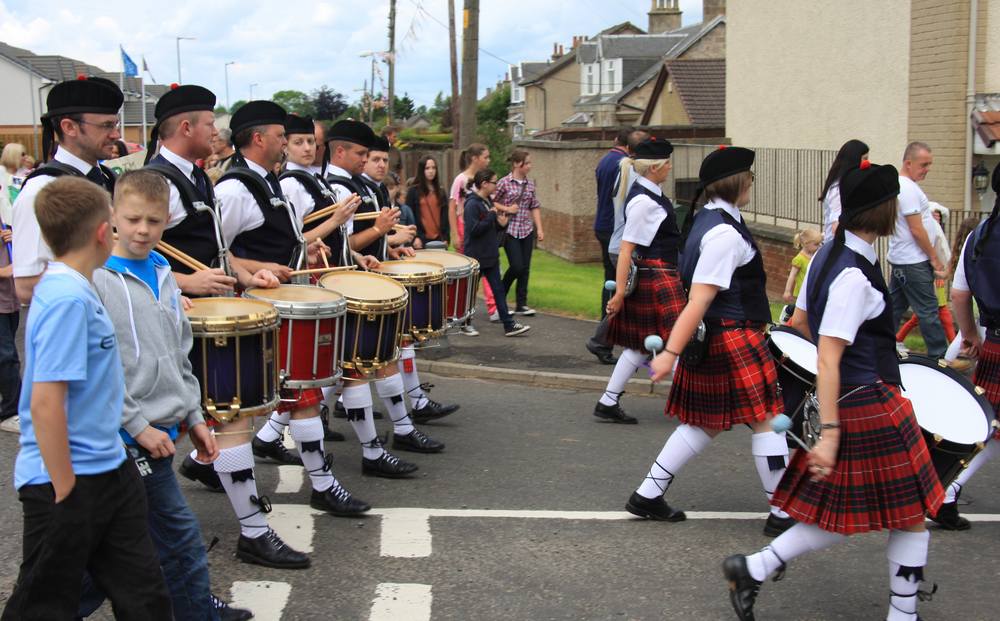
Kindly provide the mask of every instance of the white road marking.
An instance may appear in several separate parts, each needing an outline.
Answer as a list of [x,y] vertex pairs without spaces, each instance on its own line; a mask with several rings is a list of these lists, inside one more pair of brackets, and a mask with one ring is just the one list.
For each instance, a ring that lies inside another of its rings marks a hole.
[[[404,558],[418,558],[430,556],[432,552],[432,539],[430,525],[430,517],[553,519],[578,520],[637,520],[638,518],[624,511],[566,511],[520,510],[451,509],[416,508],[387,508],[372,510],[369,514],[382,516],[380,556]],[[686,513],[688,520],[764,520],[768,514],[761,512],[692,511]],[[1000,522],[1000,514],[962,514],[972,522]]]
[[255,621],[280,621],[284,609],[289,599],[292,586],[284,582],[262,581],[238,581],[233,583],[230,590],[232,598],[230,602],[231,606],[252,610]]
[[296,493],[302,490],[304,479],[304,467],[296,465],[280,465],[278,468],[279,480],[274,493]]
[[379,583],[376,588],[376,597],[373,601],[369,621],[397,621],[401,619],[408,621],[427,621],[431,618],[432,590],[432,585],[408,583]]
[[308,505],[284,504],[272,504],[272,511],[268,516],[268,523],[290,547],[305,553],[311,553],[313,549],[313,542],[315,529],[314,516],[324,515],[324,512],[313,509]]

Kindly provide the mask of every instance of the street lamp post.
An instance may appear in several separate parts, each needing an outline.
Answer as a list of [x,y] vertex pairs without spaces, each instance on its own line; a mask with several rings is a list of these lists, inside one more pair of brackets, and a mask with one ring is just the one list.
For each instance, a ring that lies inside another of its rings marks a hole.
[[178,84],[182,84],[181,60],[180,51],[180,42],[183,40],[195,40],[195,37],[191,37],[177,36],[176,38],[175,36],[176,50],[177,65],[178,81],[177,79]]
[[374,119],[374,85],[375,75],[376,57],[378,53],[373,51],[367,51],[359,54],[361,58],[371,57],[371,77],[369,101],[369,124],[372,124]]
[[230,99],[229,92],[228,69],[229,66],[235,64],[235,61],[230,61],[225,63],[224,67],[225,79],[226,104],[227,110],[231,104]]
[[251,83],[249,86],[249,101],[253,101],[254,100],[253,96],[253,92],[254,88],[255,87],[259,85],[258,83]]

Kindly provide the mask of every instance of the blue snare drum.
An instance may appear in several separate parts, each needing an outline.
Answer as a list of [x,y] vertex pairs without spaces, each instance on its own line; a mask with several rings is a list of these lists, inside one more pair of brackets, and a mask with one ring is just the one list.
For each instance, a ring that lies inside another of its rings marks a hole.
[[403,317],[404,334],[420,342],[443,336],[446,326],[446,271],[441,265],[430,262],[407,260],[403,261],[383,261],[375,272],[391,277],[405,287],[409,295],[409,301]]
[[268,415],[277,407],[279,381],[275,347],[279,326],[279,316],[274,306],[266,302],[239,298],[200,298],[192,300],[193,307],[187,313],[192,327],[193,345],[190,354],[193,374],[198,378],[201,387],[203,407],[206,415],[216,422],[226,424],[240,417]]
[[345,371],[345,377],[364,378],[372,377],[378,370],[396,362],[398,358],[400,341],[404,328],[403,316],[407,307],[408,297],[407,290],[393,279],[383,275],[354,271],[330,272],[320,279],[320,286],[340,293],[347,299],[347,312],[344,324],[344,352],[342,366]]

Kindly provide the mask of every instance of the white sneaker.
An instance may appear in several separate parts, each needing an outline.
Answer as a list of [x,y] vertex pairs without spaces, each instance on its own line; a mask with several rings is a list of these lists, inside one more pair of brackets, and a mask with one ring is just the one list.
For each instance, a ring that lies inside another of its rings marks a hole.
[[472,337],[479,336],[479,331],[471,324],[467,324],[461,327],[460,331],[462,335]]
[[896,348],[898,353],[901,354],[908,354],[909,350],[906,345],[902,342],[897,341],[896,344]]
[[20,433],[19,415],[15,415],[0,422],[0,431],[3,431],[18,434]]
[[515,323],[511,328],[505,331],[505,337],[514,337],[525,333],[530,330],[530,326],[519,324],[521,323]]
[[498,323],[500,321],[500,317],[498,311],[495,311],[489,315],[489,321],[494,323]]

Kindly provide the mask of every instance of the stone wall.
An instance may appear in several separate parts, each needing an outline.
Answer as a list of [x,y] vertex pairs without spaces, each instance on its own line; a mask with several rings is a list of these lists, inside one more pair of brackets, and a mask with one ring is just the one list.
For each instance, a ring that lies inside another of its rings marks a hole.
[[754,235],[757,245],[761,252],[767,277],[767,289],[768,297],[775,301],[781,300],[792,260],[798,252],[794,247],[792,241],[796,231],[787,228],[755,223],[747,224]]

